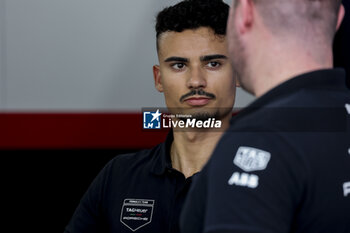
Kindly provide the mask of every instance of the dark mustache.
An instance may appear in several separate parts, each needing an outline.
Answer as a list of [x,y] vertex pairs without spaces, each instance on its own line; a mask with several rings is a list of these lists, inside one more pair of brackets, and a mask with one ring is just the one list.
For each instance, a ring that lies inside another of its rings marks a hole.
[[214,94],[206,92],[202,89],[194,89],[192,90],[188,93],[184,95],[180,98],[180,102],[181,102],[185,101],[183,100],[191,96],[195,96],[196,95],[200,96],[204,96],[208,97],[212,99],[216,98],[216,96]]

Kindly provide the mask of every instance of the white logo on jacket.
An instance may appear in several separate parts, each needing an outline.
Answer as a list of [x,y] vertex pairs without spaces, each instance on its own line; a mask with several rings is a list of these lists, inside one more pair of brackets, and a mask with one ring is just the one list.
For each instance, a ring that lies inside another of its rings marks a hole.
[[345,104],[345,107],[348,113],[349,115],[350,113],[350,104]]
[[347,182],[343,184],[344,193],[344,197],[346,197],[350,195],[350,182]]
[[257,175],[244,173],[234,172],[228,181],[228,184],[231,185],[243,186],[244,187],[253,188],[253,189],[257,187],[259,183],[259,178]]
[[263,170],[266,168],[269,161],[271,157],[271,153],[262,150],[250,147],[240,146],[242,147],[239,147],[235,157],[233,161],[234,164],[243,170],[247,172],[257,171],[259,170]]
[[[271,157],[270,153],[262,150],[250,147],[242,146],[238,148],[237,152],[233,161],[234,164],[246,172],[250,172],[262,170],[266,169],[268,163]],[[242,173],[235,171],[231,176],[228,181],[228,185],[233,185],[251,188],[254,189],[258,187],[259,181],[259,177],[254,174]]]

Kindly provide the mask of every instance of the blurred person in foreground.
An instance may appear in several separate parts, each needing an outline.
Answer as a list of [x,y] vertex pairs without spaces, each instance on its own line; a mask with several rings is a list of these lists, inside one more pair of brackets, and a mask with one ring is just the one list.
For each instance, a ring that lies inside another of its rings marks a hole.
[[[201,128],[201,124],[191,128],[172,128],[165,142],[151,149],[131,154],[119,155],[107,164],[93,182],[82,199],[65,231],[67,233],[90,233],[113,232],[118,233],[141,232],[156,233],[179,232],[178,219],[186,195],[191,184],[192,175],[199,172],[210,156],[217,142],[229,125],[235,98],[235,80],[232,68],[228,58],[228,48],[226,38],[226,24],[230,7],[221,0],[186,0],[163,10],[158,14],[156,23],[157,45],[159,64],[153,67],[155,86],[157,90],[164,93],[165,101],[170,113],[176,116],[182,115],[171,120],[175,122],[185,121],[195,122],[215,119],[218,127]],[[159,117],[159,112],[155,112],[154,118]],[[192,116],[184,120],[183,116]]]
[[231,60],[241,86],[259,98],[230,121],[230,128],[220,140],[207,164],[194,180],[186,200],[180,220],[181,233],[302,233],[350,233],[350,93],[345,84],[345,73],[343,69],[333,69],[332,43],[335,33],[342,21],[345,12],[340,0],[234,0],[230,12],[227,35]]

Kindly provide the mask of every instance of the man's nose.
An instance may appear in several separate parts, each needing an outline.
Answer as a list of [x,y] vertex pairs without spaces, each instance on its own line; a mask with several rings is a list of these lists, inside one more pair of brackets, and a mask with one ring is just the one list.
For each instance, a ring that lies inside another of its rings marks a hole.
[[201,67],[196,67],[191,69],[190,76],[188,79],[187,83],[187,87],[190,89],[205,88],[207,84],[206,79],[204,72]]

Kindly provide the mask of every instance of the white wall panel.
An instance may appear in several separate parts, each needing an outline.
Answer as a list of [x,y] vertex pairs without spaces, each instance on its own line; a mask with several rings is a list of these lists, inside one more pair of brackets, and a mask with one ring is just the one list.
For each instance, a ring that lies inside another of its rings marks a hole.
[[[6,89],[6,109],[13,111],[110,111],[137,110],[145,106],[164,106],[163,96],[156,91],[153,86],[152,65],[157,62],[154,30],[155,14],[164,7],[175,3],[170,0],[140,0],[136,1],[124,0],[11,0],[6,2],[6,82],[1,82],[0,90]],[[253,99],[239,90],[237,98],[237,104],[242,107]]]
[[6,96],[6,52],[5,54],[6,48],[6,19],[6,9],[5,4],[6,4],[5,0],[0,0],[0,111],[4,109],[5,108]]

